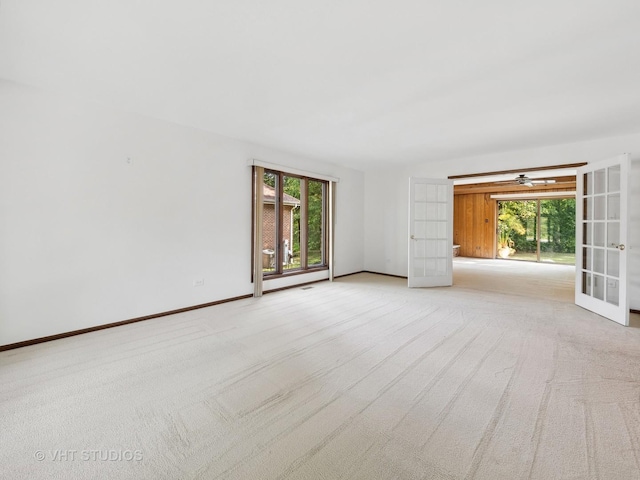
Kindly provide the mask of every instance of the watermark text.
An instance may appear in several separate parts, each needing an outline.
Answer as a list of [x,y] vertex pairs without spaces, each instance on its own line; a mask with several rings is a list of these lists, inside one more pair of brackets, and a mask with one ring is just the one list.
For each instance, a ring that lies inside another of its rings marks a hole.
[[38,450],[34,452],[34,458],[38,461],[71,462],[80,461],[103,461],[120,462],[124,461],[131,462],[139,461],[143,460],[143,454],[141,450],[120,449],[85,449],[81,450],[65,449],[56,449],[54,450]]

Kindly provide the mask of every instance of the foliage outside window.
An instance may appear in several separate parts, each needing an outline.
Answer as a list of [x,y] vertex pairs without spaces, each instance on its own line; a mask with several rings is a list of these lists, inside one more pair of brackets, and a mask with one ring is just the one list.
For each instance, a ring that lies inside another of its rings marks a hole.
[[263,183],[263,272],[265,276],[326,267],[326,246],[327,224],[326,212],[327,204],[327,182],[265,169]]
[[514,259],[569,264],[575,264],[575,198],[555,198],[553,199],[500,201],[499,205],[498,228],[498,248],[505,246],[511,249],[509,258]]

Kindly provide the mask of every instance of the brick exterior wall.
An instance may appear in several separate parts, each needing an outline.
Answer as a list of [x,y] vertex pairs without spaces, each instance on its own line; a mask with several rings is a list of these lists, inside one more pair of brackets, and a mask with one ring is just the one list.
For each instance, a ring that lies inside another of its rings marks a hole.
[[[270,249],[275,250],[274,242],[276,237],[275,232],[276,225],[275,208],[274,204],[263,204],[263,249]],[[289,241],[289,245],[292,246],[291,231],[291,214],[292,206],[287,205],[283,205],[283,226],[282,224],[283,233],[282,238]]]

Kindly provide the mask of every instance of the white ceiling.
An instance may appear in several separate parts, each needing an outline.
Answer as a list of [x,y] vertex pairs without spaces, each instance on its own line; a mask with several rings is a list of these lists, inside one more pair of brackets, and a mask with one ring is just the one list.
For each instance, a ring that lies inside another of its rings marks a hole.
[[431,161],[640,132],[640,1],[596,0],[483,1],[331,0],[308,2],[297,0],[109,0],[0,0],[0,78],[71,94],[143,114],[312,157],[363,169],[402,162]]

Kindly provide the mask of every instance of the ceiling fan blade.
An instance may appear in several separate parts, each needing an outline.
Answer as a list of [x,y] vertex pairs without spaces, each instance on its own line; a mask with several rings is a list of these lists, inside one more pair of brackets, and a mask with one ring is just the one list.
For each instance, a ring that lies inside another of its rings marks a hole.
[[542,185],[551,184],[555,184],[557,180],[553,179],[546,179],[544,180],[530,180],[531,183],[536,184],[544,184]]

